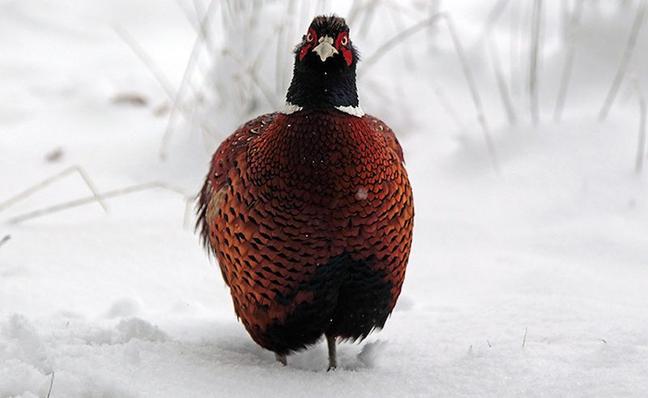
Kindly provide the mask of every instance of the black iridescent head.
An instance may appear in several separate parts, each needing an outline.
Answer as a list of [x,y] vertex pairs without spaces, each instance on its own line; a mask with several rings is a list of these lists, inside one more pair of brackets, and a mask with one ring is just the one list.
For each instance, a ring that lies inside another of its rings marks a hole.
[[290,104],[305,108],[346,107],[358,107],[356,84],[356,66],[358,59],[358,54],[351,41],[349,34],[349,29],[344,19],[334,16],[319,16],[314,18],[302,40],[295,50],[295,62],[293,79],[286,98]]

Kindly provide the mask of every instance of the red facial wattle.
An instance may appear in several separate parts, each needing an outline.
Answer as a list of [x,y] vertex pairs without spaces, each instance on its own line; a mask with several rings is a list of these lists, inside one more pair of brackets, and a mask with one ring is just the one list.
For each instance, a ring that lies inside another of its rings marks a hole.
[[310,28],[306,36],[306,43],[301,47],[299,55],[299,59],[301,62],[304,58],[313,47],[318,40],[316,31],[314,29]]
[[349,47],[350,41],[348,37],[348,32],[341,32],[338,36],[335,41],[335,46],[338,51],[341,52],[348,66],[351,66],[353,59],[353,53]]

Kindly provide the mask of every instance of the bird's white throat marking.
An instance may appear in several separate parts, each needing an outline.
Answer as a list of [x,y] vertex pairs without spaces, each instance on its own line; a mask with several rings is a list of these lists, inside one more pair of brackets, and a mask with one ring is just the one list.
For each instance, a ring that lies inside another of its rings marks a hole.
[[302,110],[303,108],[300,106],[293,104],[289,102],[286,102],[282,110],[281,109],[281,113],[288,115]]
[[[353,116],[358,117],[363,117],[365,114],[361,107],[359,106],[336,106],[335,109]],[[280,112],[284,114],[289,115],[299,111],[303,110],[303,107],[293,104],[289,102],[286,102],[283,108]]]
[[335,107],[336,109],[348,114],[358,117],[363,117],[365,114],[361,107],[359,105],[357,106],[339,106]]

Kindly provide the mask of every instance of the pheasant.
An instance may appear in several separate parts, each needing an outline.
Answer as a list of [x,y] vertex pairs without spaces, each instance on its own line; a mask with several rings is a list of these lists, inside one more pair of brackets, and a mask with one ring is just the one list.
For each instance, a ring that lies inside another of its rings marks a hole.
[[394,308],[402,287],[411,246],[414,213],[412,192],[404,164],[403,152],[394,133],[384,122],[363,112],[359,105],[356,86],[357,51],[352,44],[345,19],[334,16],[317,16],[295,50],[293,78],[287,93],[285,108],[280,112],[262,115],[244,124],[223,142],[213,156],[210,168],[199,197],[197,226],[208,251],[216,257],[223,277],[230,290],[236,314],[254,341],[262,347],[275,353],[275,358],[285,366],[287,355],[312,345],[325,336],[328,345],[329,369],[336,368],[336,341],[361,341],[375,329],[381,329]]

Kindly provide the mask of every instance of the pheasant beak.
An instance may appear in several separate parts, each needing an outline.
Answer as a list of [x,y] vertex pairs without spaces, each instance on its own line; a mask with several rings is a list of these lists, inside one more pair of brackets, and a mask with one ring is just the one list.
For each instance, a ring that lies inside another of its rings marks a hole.
[[311,50],[316,53],[320,58],[322,62],[326,61],[330,57],[338,53],[338,51],[333,45],[334,39],[328,36],[324,36],[318,40],[319,44]]

